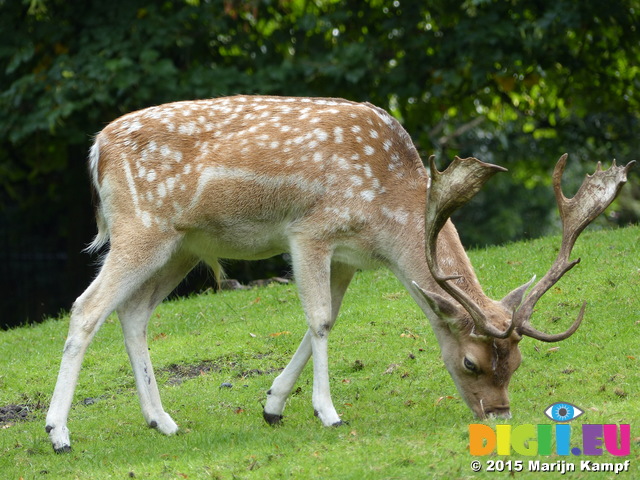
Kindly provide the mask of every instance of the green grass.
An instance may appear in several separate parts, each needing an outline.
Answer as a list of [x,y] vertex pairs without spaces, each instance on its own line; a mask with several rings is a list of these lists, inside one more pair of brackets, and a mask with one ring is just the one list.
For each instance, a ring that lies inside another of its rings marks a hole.
[[[359,272],[351,286],[329,344],[334,405],[349,424],[339,428],[323,428],[313,414],[311,403],[311,368],[307,366],[285,411],[285,423],[279,428],[268,427],[261,418],[262,402],[274,376],[289,360],[306,328],[294,286],[273,285],[262,289],[205,294],[162,304],[150,319],[149,342],[165,408],[182,428],[179,434],[169,438],[147,428],[142,418],[117,319],[112,316],[104,325],[87,353],[69,420],[73,450],[69,455],[54,455],[44,430],[44,416],[55,381],[69,317],[0,333],[0,407],[10,404],[28,404],[33,412],[27,421],[0,425],[0,479],[124,479],[345,478],[452,479],[505,477],[508,473],[472,473],[470,466],[472,460],[524,460],[524,472],[514,474],[519,478],[541,478],[539,473],[526,473],[528,460],[579,462],[587,457],[470,456],[468,425],[476,422],[460,398],[440,359],[439,348],[424,315],[388,271]],[[540,300],[532,323],[544,331],[563,331],[575,317],[583,299],[589,302],[585,319],[577,333],[560,344],[545,344],[526,337],[520,344],[524,360],[510,383],[513,420],[487,423],[534,424],[553,423],[542,413],[552,402],[569,401],[587,412],[573,423],[573,445],[580,441],[580,423],[631,423],[632,444],[630,457],[588,457],[593,460],[611,462],[631,461],[631,471],[621,475],[630,479],[640,476],[640,279],[640,227],[612,231],[587,232],[579,240],[573,255],[583,261]],[[498,299],[536,274],[541,277],[555,257],[560,239],[554,237],[469,252],[486,294]],[[610,473],[577,472],[572,478],[612,478]],[[178,365],[193,376],[177,378]],[[233,383],[233,388],[219,388],[225,382]]]

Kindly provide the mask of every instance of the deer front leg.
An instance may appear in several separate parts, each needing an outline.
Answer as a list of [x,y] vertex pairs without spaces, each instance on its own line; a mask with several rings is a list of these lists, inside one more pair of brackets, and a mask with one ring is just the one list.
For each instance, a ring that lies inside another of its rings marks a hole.
[[314,409],[314,414],[320,419],[324,426],[338,426],[343,423],[336,411],[331,398],[330,391],[330,385],[328,369],[328,337],[331,327],[329,324],[322,324],[311,327],[311,341],[313,360],[313,367],[314,375],[312,401]]
[[282,420],[285,403],[302,371],[312,354],[311,341],[311,331],[307,330],[297,350],[289,363],[277,378],[275,378],[271,387],[267,392],[267,401],[263,412],[263,416],[266,422],[272,425],[279,424]]
[[[330,392],[328,366],[328,337],[335,319],[332,314],[331,287],[331,264],[332,248],[322,241],[317,241],[301,237],[295,237],[291,242],[291,253],[293,268],[299,295],[305,314],[309,328],[309,341],[313,358],[313,388],[312,401],[315,413],[325,426],[336,425],[342,423],[332,403]],[[302,359],[303,350],[298,359]]]
[[270,425],[275,425],[281,422],[286,401],[304,367],[313,353],[314,359],[313,403],[315,415],[320,418],[325,426],[338,425],[342,423],[333,406],[329,391],[328,360],[316,360],[321,355],[328,357],[325,348],[317,353],[313,351],[312,345],[314,333],[311,327],[305,334],[302,341],[292,359],[282,372],[274,381],[267,394],[267,403],[264,408],[263,417]]
[[[290,394],[299,376],[312,354],[311,340],[312,330],[307,330],[302,341],[291,360],[280,375],[275,379],[267,394],[267,401],[263,414],[265,421],[270,424],[275,425],[281,422],[286,400]],[[345,292],[355,272],[355,268],[334,261],[331,265],[331,289],[332,323],[335,323]]]

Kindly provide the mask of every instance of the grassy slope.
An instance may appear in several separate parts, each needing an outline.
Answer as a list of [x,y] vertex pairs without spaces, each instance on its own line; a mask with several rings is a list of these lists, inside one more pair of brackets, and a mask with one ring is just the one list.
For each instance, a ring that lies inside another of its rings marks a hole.
[[[261,420],[262,404],[276,370],[286,364],[306,329],[294,286],[272,286],[261,289],[204,295],[162,304],[150,321],[150,345],[165,407],[181,427],[181,434],[167,438],[145,427],[140,411],[117,319],[109,318],[87,353],[70,417],[73,451],[70,455],[54,456],[44,430],[45,408],[54,385],[69,318],[0,333],[0,407],[12,403],[29,404],[34,411],[31,421],[0,426],[0,475],[2,479],[215,478],[473,478],[490,474],[474,474],[470,468],[468,424],[475,421],[461,401],[439,358],[439,350],[426,319],[399,283],[385,270],[357,274],[330,341],[332,391],[336,407],[350,425],[333,429],[322,428],[311,412],[311,368],[306,368],[288,405],[284,426],[274,429]],[[604,232],[586,232],[573,252],[584,260],[540,301],[533,322],[542,331],[559,331],[569,326],[583,299],[589,301],[584,323],[573,337],[555,346],[525,338],[521,344],[524,360],[511,382],[512,425],[550,423],[542,411],[553,402],[569,401],[587,412],[571,425],[583,423],[631,423],[632,456],[618,459],[607,455],[591,459],[604,461],[631,460],[632,472],[626,478],[640,476],[640,392],[638,372],[640,361],[640,227]],[[555,256],[560,239],[554,237],[469,253],[488,295],[498,299],[536,273],[540,279]],[[211,361],[201,375],[177,381],[168,367],[173,364],[194,364],[207,360]],[[484,462],[491,459],[577,462],[585,457],[523,457],[514,454],[508,457],[479,457]],[[581,473],[577,478],[608,478],[608,474]],[[224,381],[234,384],[233,388],[219,388]],[[515,474],[533,479],[540,474]]]

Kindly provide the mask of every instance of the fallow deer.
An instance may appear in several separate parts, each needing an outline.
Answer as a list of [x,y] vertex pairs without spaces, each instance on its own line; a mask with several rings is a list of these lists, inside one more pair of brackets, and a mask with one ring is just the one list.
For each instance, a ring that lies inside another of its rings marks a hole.
[[567,155],[560,158],[554,174],[554,186],[564,226],[561,250],[551,270],[525,295],[534,280],[514,290],[499,302],[489,299],[483,292],[449,216],[472,197],[492,175],[505,169],[472,158],[455,160],[444,173],[436,171],[432,158],[429,176],[408,134],[390,114],[370,104],[333,99],[236,96],[227,98],[170,103],[127,114],[109,124],[97,136],[90,151],[89,169],[97,200],[98,234],[89,248],[94,251],[110,243],[99,274],[73,306],[58,379],[46,419],[46,429],[56,452],[71,450],[67,420],[83,357],[92,338],[111,312],[118,312],[145,422],[165,434],[176,434],[178,426],[163,408],[147,348],[146,329],[152,311],[198,262],[204,261],[220,274],[219,259],[261,259],[289,251],[308,330],[292,359],[268,391],[263,416],[268,423],[280,423],[286,400],[307,360],[313,355],[313,408],[324,426],[342,423],[330,397],[327,343],[346,289],[356,270],[384,265],[394,273],[427,316],[441,348],[443,360],[465,402],[478,417],[511,416],[506,386],[521,360],[518,343],[526,335],[549,343],[567,338],[578,328],[584,313],[584,305],[571,328],[554,336],[537,331],[529,321],[535,302],[577,262],[567,260],[578,234],[615,199],[631,165],[597,171],[587,178],[573,200],[565,199],[559,186]]

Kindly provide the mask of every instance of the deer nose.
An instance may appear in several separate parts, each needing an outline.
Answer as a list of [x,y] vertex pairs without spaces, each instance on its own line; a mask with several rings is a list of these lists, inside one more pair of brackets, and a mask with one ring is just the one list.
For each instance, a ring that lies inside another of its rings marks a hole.
[[510,407],[494,407],[492,408],[485,408],[484,412],[487,418],[492,418],[511,419]]

